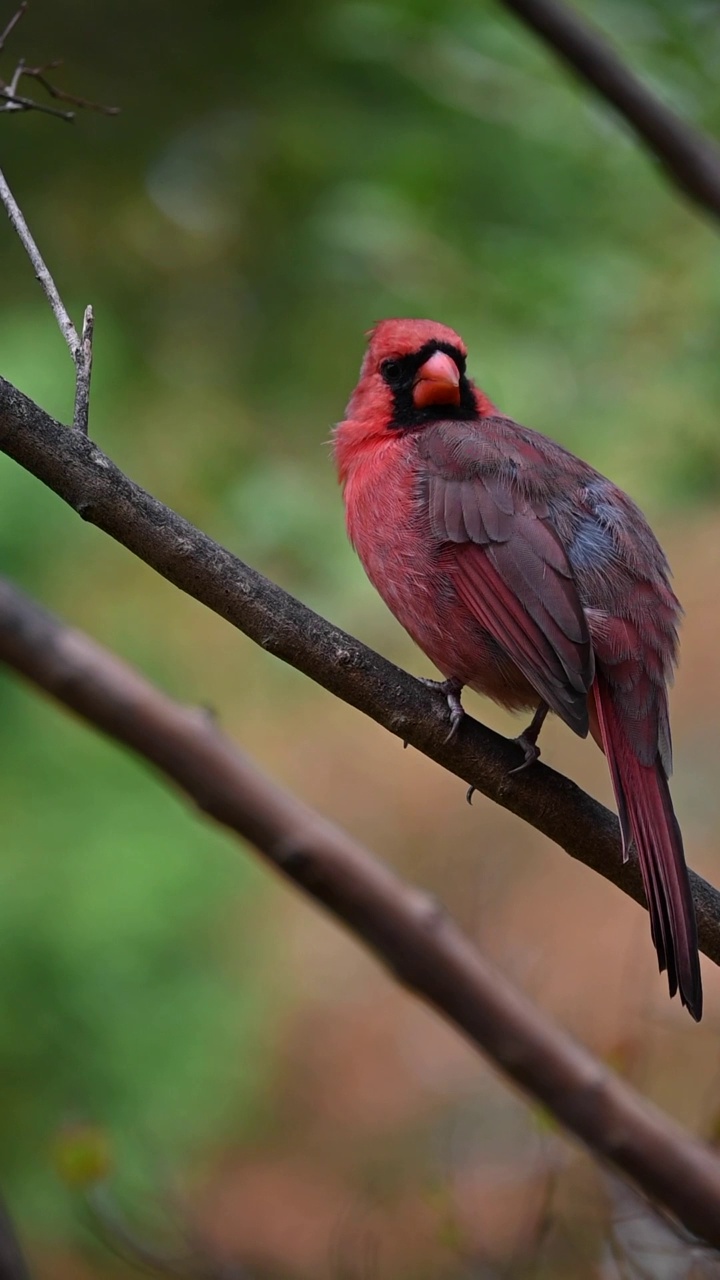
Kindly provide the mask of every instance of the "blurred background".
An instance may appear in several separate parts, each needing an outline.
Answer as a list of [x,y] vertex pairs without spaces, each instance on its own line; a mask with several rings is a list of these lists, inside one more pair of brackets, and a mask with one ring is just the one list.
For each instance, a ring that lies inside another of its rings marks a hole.
[[[366,328],[383,315],[428,315],[457,327],[470,346],[470,372],[506,412],[562,441],[633,492],[666,543],[687,615],[675,695],[676,802],[692,866],[719,880],[720,667],[715,636],[720,618],[719,232],[679,198],[624,128],[491,0],[316,0],[196,5],[183,0],[36,0],[0,61],[66,59],[58,84],[123,110],[113,121],[86,113],[73,128],[39,115],[6,116],[0,125],[0,162],[74,316],[91,300],[97,315],[91,433],[131,476],[311,606],[416,673],[433,674],[370,589],[348,545],[327,439],[357,377]],[[213,1256],[244,1261],[255,1275],[319,1277],[612,1276],[606,1235],[614,1204],[603,1176],[436,1018],[401,992],[355,942],[264,870],[249,851],[197,818],[144,767],[0,671],[0,1176],[39,1277],[125,1275],[84,1225],[76,1197],[55,1168],[62,1135],[91,1124],[111,1151],[119,1201],[132,1214],[152,1210],[162,1230],[192,1220]],[[0,563],[3,572],[184,700],[216,707],[222,725],[272,773],[443,900],[486,953],[553,1015],[686,1125],[711,1137],[720,1126],[720,983],[708,964],[706,1020],[693,1027],[657,976],[646,916],[613,888],[479,795],[468,809],[460,783],[244,639],[88,525],[12,463],[0,456]],[[704,0],[585,0],[584,7],[657,91],[691,120],[720,135],[718,4]],[[0,372],[66,422],[73,412],[71,362],[17,240],[0,221]],[[602,757],[554,723],[544,733],[544,758],[610,803]],[[478,699],[472,709],[505,734],[519,726]]]

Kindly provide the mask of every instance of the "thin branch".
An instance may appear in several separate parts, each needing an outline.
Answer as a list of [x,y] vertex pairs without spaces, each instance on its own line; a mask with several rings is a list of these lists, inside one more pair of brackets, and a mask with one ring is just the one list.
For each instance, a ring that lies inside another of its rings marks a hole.
[[[86,99],[58,88],[49,81],[45,73],[60,68],[63,64],[62,59],[56,59],[48,63],[35,67],[29,67],[22,64],[21,76],[36,80],[49,95],[57,100],[64,102],[83,110],[94,111],[109,116],[120,114],[120,108],[106,105],[92,100]],[[74,119],[74,113],[59,113],[67,118]],[[35,108],[39,109],[38,104],[34,103]]]
[[687,123],[652,93],[632,71],[628,69],[608,41],[572,10],[557,0],[500,0],[544,41],[559,58],[569,66],[580,79],[591,84],[627,121],[677,186],[708,212],[720,218],[720,147],[700,130]]
[[7,88],[9,95],[14,95],[17,91],[19,83],[24,71],[24,60],[21,59],[16,68],[12,78]]
[[32,264],[36,277],[46,296],[73,359],[76,362],[81,342],[74,325],[63,303],[54,281],[45,263],[23,215],[8,185],[4,175],[0,169],[0,199],[8,214],[10,221],[22,244]]
[[[85,311],[82,332],[79,336],[50,273],[4,176],[0,170],[0,199],[29,257],[38,280],[44,291],[75,365],[76,378],[73,427],[88,434],[90,384],[92,371],[94,318],[92,308],[88,306]],[[20,58],[9,83],[0,80],[0,98],[5,102],[0,111],[36,110],[67,121],[74,120],[74,113],[39,103],[17,92],[22,78],[33,78],[51,97],[80,108],[94,110],[107,115],[116,115],[119,109],[105,106],[58,89],[48,79],[46,73],[63,65],[59,60],[29,68]],[[27,9],[28,2],[24,1],[0,35],[0,51]]]
[[[114,538],[178,588],[210,608],[266,650],[303,673],[550,838],[645,906],[639,870],[634,861],[623,865],[617,817],[569,780],[538,761],[529,772],[509,776],[518,762],[516,745],[466,716],[455,739],[449,742],[445,699],[299,602],[131,481],[88,437],[65,428],[0,376],[0,449],[49,487],[85,519]],[[720,965],[720,892],[691,871],[701,949]]]
[[52,276],[44,261],[25,219],[10,189],[2,170],[0,170],[0,202],[4,205],[11,223],[28,255],[38,280],[47,298],[76,368],[76,392],[73,425],[87,435],[88,430],[89,396],[92,361],[93,309],[89,307],[85,311],[82,339],[78,334],[61,298]]
[[9,36],[25,14],[28,8],[28,4],[27,0],[23,0],[18,9],[10,19],[3,31],[0,34],[0,51],[1,53]]
[[[444,1016],[527,1094],[540,1101],[563,1126],[672,1213],[695,1235],[720,1248],[720,1158],[652,1105],[561,1030],[479,953],[435,900],[404,881],[348,835],[262,773],[217,727],[204,711],[176,703],[129,666],[83,634],[64,625],[8,583],[0,580],[0,659],[96,727],[147,759],[205,813],[255,846],[272,868],[339,919],[382,960],[399,981]],[[65,431],[67,437],[84,445],[83,437]]]
[[0,112],[7,112],[13,110],[19,110],[36,111],[62,120],[66,122],[73,122],[75,118],[74,112],[66,111],[36,101],[27,97],[12,93],[9,88],[0,86],[0,97],[5,100],[5,105],[0,108]]
[[[43,112],[67,121],[74,121],[74,112],[64,111],[41,104],[32,99],[16,94],[20,81],[23,77],[34,79],[52,97],[81,109],[94,111],[110,116],[118,114],[120,108],[108,106],[78,96],[57,88],[47,77],[46,72],[59,69],[63,64],[61,59],[55,59],[47,63],[34,67],[28,67],[23,59],[19,59],[9,84],[0,79],[0,96],[6,100],[6,104],[0,108],[0,112],[15,110],[33,110]],[[0,53],[2,52],[8,38],[28,9],[27,0],[23,1],[0,35]]]

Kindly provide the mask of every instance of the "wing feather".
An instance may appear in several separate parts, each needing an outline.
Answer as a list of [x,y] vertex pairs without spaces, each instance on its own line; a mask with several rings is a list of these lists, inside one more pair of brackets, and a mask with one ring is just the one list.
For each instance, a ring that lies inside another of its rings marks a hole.
[[547,504],[539,497],[534,498],[497,472],[482,473],[474,459],[470,474],[464,472],[456,450],[443,468],[436,437],[427,476],[427,507],[432,533],[441,546],[442,562],[465,606],[503,649],[548,705],[576,732],[584,737],[588,731],[587,695],[594,677],[594,656],[587,622],[568,557],[552,524]]

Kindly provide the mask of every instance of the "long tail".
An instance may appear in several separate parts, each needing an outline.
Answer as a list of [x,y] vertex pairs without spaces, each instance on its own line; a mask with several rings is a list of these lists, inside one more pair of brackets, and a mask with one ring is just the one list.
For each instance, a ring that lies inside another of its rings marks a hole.
[[598,671],[592,690],[602,744],[609,766],[622,830],[624,857],[627,858],[631,838],[636,848],[650,916],[652,939],[657,952],[660,972],[667,970],[671,998],[679,990],[682,1003],[697,1022],[701,1019],[703,998],[698,949],[696,920],[681,834],[673,809],[666,774],[659,753],[654,764],[646,765],[640,761],[630,745],[617,708],[602,673]]

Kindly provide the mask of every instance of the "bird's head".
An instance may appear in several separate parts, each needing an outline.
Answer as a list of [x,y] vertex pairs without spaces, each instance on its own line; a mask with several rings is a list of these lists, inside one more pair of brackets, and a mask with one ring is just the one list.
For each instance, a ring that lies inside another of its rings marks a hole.
[[357,384],[346,410],[346,419],[335,431],[336,454],[355,449],[380,437],[393,438],[438,421],[457,420],[471,421],[494,411],[494,406],[466,376],[467,348],[455,330],[434,321],[414,319],[388,319],[377,323],[368,335],[368,345]]

